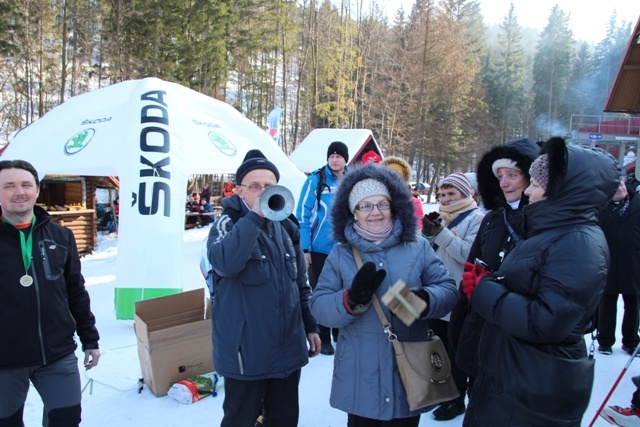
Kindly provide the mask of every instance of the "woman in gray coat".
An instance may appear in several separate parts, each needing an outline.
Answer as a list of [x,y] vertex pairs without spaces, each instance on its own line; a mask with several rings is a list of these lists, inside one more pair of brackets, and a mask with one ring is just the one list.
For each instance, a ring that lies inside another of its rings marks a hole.
[[[392,171],[372,165],[365,165],[347,174],[336,194],[331,212],[335,238],[339,242],[328,256],[317,286],[310,299],[310,309],[317,321],[325,326],[341,328],[337,345],[330,401],[331,406],[348,413],[348,427],[379,426],[382,419],[386,426],[400,426],[415,427],[419,424],[420,413],[433,409],[428,407],[418,411],[410,410],[398,371],[392,346],[371,303],[374,293],[379,299],[398,279],[402,279],[413,292],[428,303],[420,318],[408,328],[383,306],[392,329],[400,341],[415,341],[428,340],[428,319],[437,319],[447,314],[453,307],[458,297],[455,283],[426,240],[416,233],[414,209],[410,199],[411,195],[402,180]],[[352,246],[359,250],[364,266],[359,269],[354,258]]]

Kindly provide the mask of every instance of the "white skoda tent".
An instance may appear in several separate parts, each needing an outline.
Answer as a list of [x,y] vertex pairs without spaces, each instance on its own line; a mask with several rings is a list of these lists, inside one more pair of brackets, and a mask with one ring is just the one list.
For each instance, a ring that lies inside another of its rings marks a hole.
[[[153,78],[120,83],[71,98],[15,134],[2,155],[2,159],[24,159],[33,164],[42,178],[48,174],[103,176],[117,176],[120,181],[120,220],[116,277],[116,317],[124,319],[133,319],[133,301],[182,291],[181,261],[187,182],[191,174],[234,173],[249,149],[259,149],[277,166],[281,174],[280,183],[289,188],[297,198],[305,177],[287,157],[268,134],[228,104],[176,84]],[[194,259],[194,268],[199,268],[199,259]]]

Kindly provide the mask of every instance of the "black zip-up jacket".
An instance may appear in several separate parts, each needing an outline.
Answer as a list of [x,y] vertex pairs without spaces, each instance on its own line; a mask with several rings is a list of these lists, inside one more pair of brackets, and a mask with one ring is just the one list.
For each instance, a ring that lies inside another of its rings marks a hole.
[[90,298],[85,288],[77,246],[72,231],[50,221],[51,217],[42,208],[35,206],[36,223],[31,231],[33,238],[32,261],[29,271],[34,283],[26,288],[20,284],[20,279],[25,273],[20,244],[20,231],[10,224],[0,221],[0,304],[0,369],[37,366],[51,363],[74,352],[77,347],[74,336],[77,331],[83,350],[98,349],[99,334],[95,326],[95,318],[90,309]]

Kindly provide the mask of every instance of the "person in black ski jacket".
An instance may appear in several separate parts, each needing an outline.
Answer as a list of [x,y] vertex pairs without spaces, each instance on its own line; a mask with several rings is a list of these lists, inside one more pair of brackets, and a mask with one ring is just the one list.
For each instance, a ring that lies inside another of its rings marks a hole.
[[39,181],[37,172],[31,164],[22,160],[3,160],[0,164],[0,292],[0,426],[22,426],[23,409],[31,383],[41,396],[44,406],[43,425],[72,427],[81,424],[81,383],[75,351],[77,346],[75,335],[79,337],[85,356],[83,362],[86,370],[96,366],[100,357],[98,346],[99,336],[81,271],[81,264],[74,236],[71,230],[52,222],[49,214],[35,203],[39,194]]

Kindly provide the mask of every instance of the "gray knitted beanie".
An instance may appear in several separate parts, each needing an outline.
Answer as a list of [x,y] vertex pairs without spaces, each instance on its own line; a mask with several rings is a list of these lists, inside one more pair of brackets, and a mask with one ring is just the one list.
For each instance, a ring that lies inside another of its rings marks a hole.
[[386,198],[391,199],[388,189],[382,182],[369,178],[367,178],[356,183],[349,194],[349,208],[352,213],[359,202],[368,197],[376,195],[388,197]]
[[548,154],[543,154],[536,158],[536,159],[532,164],[529,170],[529,173],[532,179],[538,182],[542,188],[546,191],[548,185],[549,177]]

